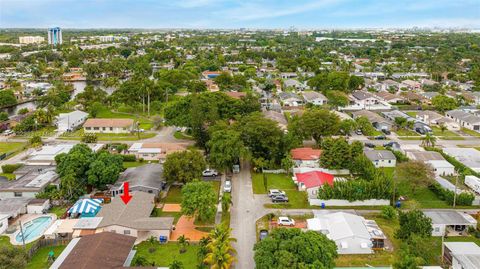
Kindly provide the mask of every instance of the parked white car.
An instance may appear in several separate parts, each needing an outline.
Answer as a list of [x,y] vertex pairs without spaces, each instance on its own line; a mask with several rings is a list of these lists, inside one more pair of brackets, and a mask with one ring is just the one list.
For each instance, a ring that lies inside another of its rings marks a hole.
[[212,169],[207,169],[203,171],[202,174],[205,177],[211,177],[218,176],[218,172],[216,170]]
[[277,223],[280,226],[295,226],[295,221],[292,219],[288,217],[279,217]]
[[3,135],[8,136],[14,134],[14,131],[9,129],[8,129],[4,131],[3,134]]
[[232,185],[231,181],[227,180],[227,182],[226,180],[223,188],[224,192],[226,192],[230,193],[232,189]]
[[284,195],[285,197],[286,193],[285,192],[277,189],[270,189],[268,192],[268,197],[276,196],[280,195]]

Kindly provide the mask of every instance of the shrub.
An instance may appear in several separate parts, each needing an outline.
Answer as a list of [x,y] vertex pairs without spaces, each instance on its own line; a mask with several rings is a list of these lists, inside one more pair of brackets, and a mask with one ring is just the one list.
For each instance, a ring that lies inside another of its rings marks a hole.
[[123,161],[126,162],[132,162],[136,161],[136,156],[133,154],[125,154],[127,155],[122,155]]
[[32,137],[31,137],[29,141],[30,144],[34,146],[40,145],[42,144],[42,140],[40,136],[36,135]]
[[6,164],[1,166],[3,173],[12,173],[19,168],[22,167],[22,164]]
[[82,136],[81,140],[82,142],[87,143],[96,143],[98,139],[97,135],[93,133],[86,133]]
[[[449,205],[453,205],[454,197],[454,192],[449,190],[444,189],[440,184],[436,183],[435,183],[431,185],[430,184],[429,189],[437,195],[439,199],[446,201]],[[471,206],[475,197],[473,194],[467,192],[463,192],[459,194],[458,194],[456,198],[456,205],[461,206]]]
[[391,206],[384,206],[382,209],[381,214],[382,212],[382,216],[384,219],[391,220],[395,219],[397,216],[397,211]]
[[318,192],[318,199],[345,199],[351,201],[363,200],[372,199],[391,199],[392,195],[392,180],[384,177],[380,177],[370,181],[364,180],[355,180],[343,181],[335,182],[333,187],[327,184]]

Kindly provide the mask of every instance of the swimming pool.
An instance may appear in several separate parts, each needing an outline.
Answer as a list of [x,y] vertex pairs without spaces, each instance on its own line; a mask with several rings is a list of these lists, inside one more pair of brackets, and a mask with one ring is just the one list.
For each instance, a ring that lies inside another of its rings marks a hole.
[[[46,230],[51,224],[53,220],[54,219],[50,216],[41,216],[32,220],[22,224],[23,232],[25,243],[28,243],[34,240],[43,235],[43,234]],[[15,237],[15,241],[19,243],[23,243],[21,230],[19,228],[19,230]]]

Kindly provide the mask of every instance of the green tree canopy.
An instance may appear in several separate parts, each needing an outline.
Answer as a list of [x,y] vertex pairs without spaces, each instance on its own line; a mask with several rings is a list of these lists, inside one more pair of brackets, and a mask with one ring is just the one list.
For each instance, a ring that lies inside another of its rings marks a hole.
[[294,228],[292,229],[280,228],[273,230],[269,236],[263,240],[255,244],[254,249],[254,259],[256,264],[256,268],[260,269],[269,268],[290,268],[294,269],[307,268],[333,268],[335,265],[335,258],[338,257],[336,244],[325,236],[324,234],[311,231],[304,232],[299,229]]
[[211,184],[207,182],[199,181],[194,181],[188,183],[182,187],[182,203],[181,201],[182,214],[189,216],[195,216],[198,220],[203,221],[211,220],[215,216],[216,208],[216,194]]
[[185,151],[176,152],[172,153],[167,156],[164,165],[164,175],[165,179],[169,182],[176,182],[176,181],[184,183],[190,182],[195,179],[200,179],[202,175],[202,171],[206,168],[206,164],[205,160],[203,156],[199,151],[193,150],[189,150]]
[[429,217],[425,216],[423,212],[419,210],[410,210],[412,211],[405,212],[399,211],[399,216],[400,228],[396,231],[395,236],[400,239],[410,239],[414,235],[421,236],[419,237],[427,238],[431,236],[432,230],[432,221]]

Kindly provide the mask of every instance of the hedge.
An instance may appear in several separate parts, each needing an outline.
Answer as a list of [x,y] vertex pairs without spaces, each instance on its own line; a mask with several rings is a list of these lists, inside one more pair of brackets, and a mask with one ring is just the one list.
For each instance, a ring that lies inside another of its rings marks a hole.
[[327,184],[323,186],[323,188],[319,190],[318,194],[318,198],[327,200],[330,199],[343,199],[351,201],[374,199],[391,199],[393,194],[392,193],[392,186],[393,188],[392,180],[384,177],[380,177],[370,181],[360,179],[356,180],[343,181],[335,182],[333,187]]
[[22,164],[6,164],[1,166],[3,173],[12,173],[19,168],[22,167]]
[[133,154],[125,154],[127,155],[122,155],[123,161],[126,162],[132,162],[136,161],[136,156]]
[[[429,189],[437,195],[439,199],[446,201],[449,205],[453,205],[454,196],[454,192],[449,190],[444,189],[440,184],[436,182],[429,186]],[[475,196],[471,193],[465,192],[461,192],[463,193],[458,194],[456,198],[456,205],[461,206],[471,206],[475,198]]]

